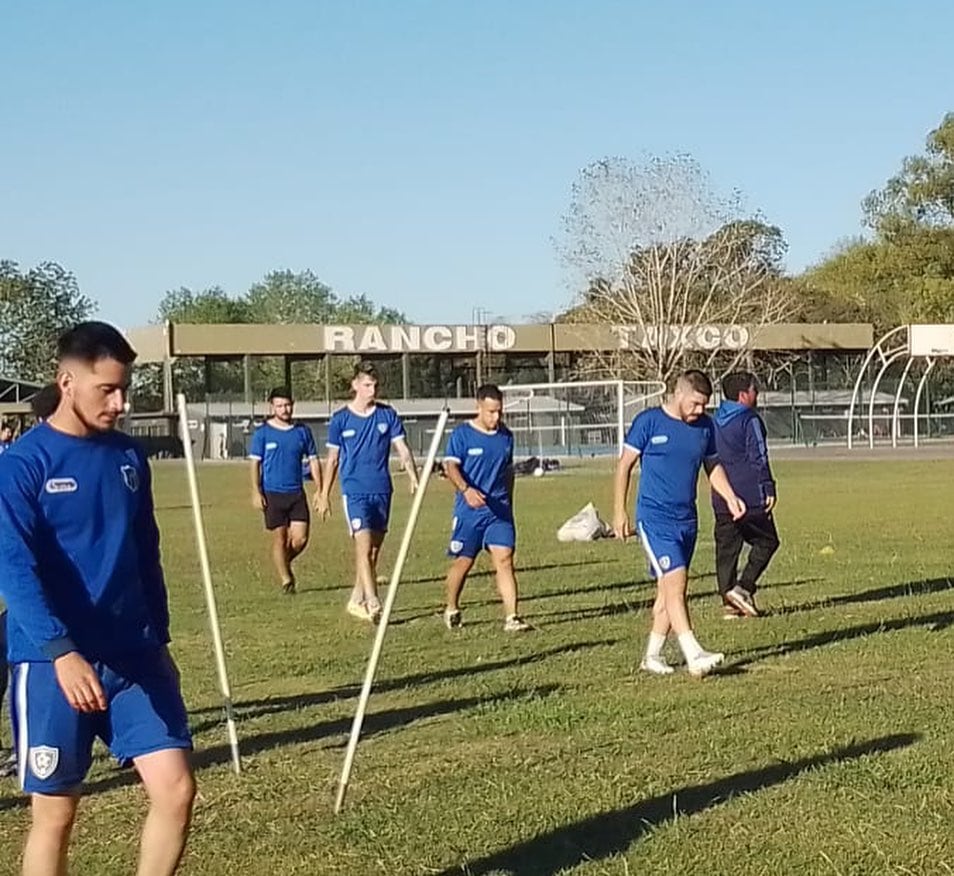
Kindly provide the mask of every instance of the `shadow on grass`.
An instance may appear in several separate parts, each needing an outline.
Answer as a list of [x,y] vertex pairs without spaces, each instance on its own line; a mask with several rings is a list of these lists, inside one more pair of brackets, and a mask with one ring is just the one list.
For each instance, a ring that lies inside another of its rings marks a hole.
[[[576,653],[595,648],[611,646],[617,644],[616,638],[591,641],[576,642],[509,659],[450,668],[381,680],[374,685],[373,692],[382,693],[449,680],[535,664],[554,656]],[[357,697],[361,689],[360,685],[348,685],[324,691],[240,702],[235,703],[237,721],[328,704],[339,700]],[[193,718],[214,715],[218,716],[193,724],[192,732],[197,735],[222,723],[222,709],[218,707],[195,710],[190,713]]]
[[680,817],[695,815],[725,803],[737,795],[754,793],[793,779],[807,771],[868,756],[878,755],[910,746],[921,737],[908,733],[888,736],[853,744],[822,754],[789,763],[784,762],[732,775],[711,783],[684,787],[622,809],[604,812],[561,827],[483,858],[464,862],[441,872],[440,876],[488,876],[554,876],[573,868],[621,854],[652,831]]
[[[488,706],[495,707],[532,697],[537,698],[550,696],[560,690],[560,685],[550,684],[523,689],[515,689],[493,695],[436,701],[419,705],[381,711],[368,714],[364,720],[361,740],[424,720]],[[324,748],[339,748],[344,746],[352,724],[351,716],[304,726],[246,736],[239,734],[240,755],[246,757],[286,746],[319,741],[335,737],[343,737]],[[138,773],[133,769],[124,769],[84,786],[84,797],[138,784]],[[228,743],[197,750],[192,759],[196,771],[231,763],[231,751]],[[0,799],[0,811],[27,806],[28,801],[25,795]]]
[[954,581],[950,578],[935,578],[902,583],[849,594],[840,595],[809,603],[780,608],[767,613],[767,615],[784,615],[810,611],[832,607],[901,598],[928,595],[954,590]]
[[933,633],[942,630],[954,623],[954,610],[950,610],[912,617],[876,621],[851,627],[839,628],[820,632],[794,641],[765,646],[755,649],[742,658],[727,665],[725,674],[742,671],[746,666],[768,659],[806,651],[844,641],[848,641],[876,634],[893,632],[914,627],[928,627]]

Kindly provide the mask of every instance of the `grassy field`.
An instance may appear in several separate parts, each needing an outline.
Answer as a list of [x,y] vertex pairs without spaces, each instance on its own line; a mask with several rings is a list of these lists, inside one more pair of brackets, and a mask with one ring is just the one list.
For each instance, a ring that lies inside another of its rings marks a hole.
[[[782,548],[766,577],[759,601],[769,616],[755,621],[724,622],[715,598],[710,518],[704,509],[692,588],[696,627],[703,645],[728,652],[725,670],[700,682],[681,672],[666,680],[634,673],[646,631],[650,592],[636,544],[557,544],[556,526],[591,497],[606,514],[611,506],[608,466],[518,482],[519,565],[524,615],[539,629],[522,637],[504,634],[490,576],[481,573],[468,587],[462,630],[447,632],[437,616],[451,499],[446,484],[435,482],[427,499],[386,644],[344,815],[333,817],[330,806],[373,630],[344,614],[350,548],[340,516],[320,528],[298,567],[301,593],[293,599],[276,595],[259,518],[249,507],[244,466],[203,467],[201,479],[214,571],[240,724],[245,773],[231,774],[195,555],[185,480],[179,465],[157,464],[156,489],[173,614],[173,634],[196,739],[200,795],[184,874],[297,874],[507,874],[517,876],[664,874],[954,874],[954,699],[951,462],[780,462]],[[131,873],[143,800],[133,772],[119,771],[103,753],[94,767],[75,836],[73,873],[106,876]],[[13,873],[28,816],[12,780],[0,780],[0,873]],[[387,559],[393,557],[410,501],[400,494]]]

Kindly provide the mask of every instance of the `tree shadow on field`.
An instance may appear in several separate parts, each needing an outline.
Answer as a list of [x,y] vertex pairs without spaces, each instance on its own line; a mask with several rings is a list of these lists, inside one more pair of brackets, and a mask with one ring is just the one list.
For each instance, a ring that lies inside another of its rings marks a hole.
[[748,666],[768,659],[806,651],[844,641],[849,641],[875,634],[888,633],[915,627],[928,627],[933,633],[945,629],[954,622],[954,610],[950,610],[918,616],[875,621],[846,628],[840,628],[824,631],[793,641],[764,646],[751,651],[740,659],[727,664],[725,671],[718,674],[732,674],[743,670]]
[[765,613],[769,615],[784,615],[810,611],[832,607],[901,598],[928,595],[954,590],[954,579],[946,578],[927,579],[881,587],[859,592],[830,597],[818,601],[785,607]]
[[[381,680],[375,684],[373,691],[377,693],[387,692],[496,671],[533,665],[554,656],[577,653],[595,648],[611,646],[617,643],[617,638],[591,641],[576,642],[509,659],[444,669]],[[238,721],[329,704],[339,700],[357,697],[361,689],[361,685],[348,685],[324,691],[281,697],[267,698],[235,703],[236,717]],[[194,710],[190,714],[193,718],[215,715],[212,719],[201,720],[192,726],[192,732],[197,735],[223,722],[221,706]]]
[[461,862],[458,866],[441,871],[440,876],[552,876],[580,866],[621,854],[654,830],[683,817],[699,814],[723,804],[740,794],[751,794],[789,781],[808,771],[869,756],[879,755],[911,746],[920,738],[917,734],[907,733],[888,736],[857,743],[793,762],[784,762],[732,775],[707,784],[684,787],[621,809],[604,812],[569,824],[477,860]]
[[[487,696],[442,700],[418,705],[379,711],[367,715],[362,728],[362,740],[424,720],[488,706],[495,707],[529,698],[549,697],[562,689],[556,683],[522,689],[518,688]],[[246,736],[239,734],[239,748],[243,758],[278,748],[340,737],[336,742],[322,747],[327,749],[343,747],[352,724],[352,715],[310,725]],[[104,778],[84,785],[83,795],[88,796],[139,784],[138,773],[133,769],[124,769]],[[231,750],[228,743],[195,751],[192,761],[196,771],[231,763]],[[0,811],[27,806],[28,800],[24,795],[10,798],[0,798]]]

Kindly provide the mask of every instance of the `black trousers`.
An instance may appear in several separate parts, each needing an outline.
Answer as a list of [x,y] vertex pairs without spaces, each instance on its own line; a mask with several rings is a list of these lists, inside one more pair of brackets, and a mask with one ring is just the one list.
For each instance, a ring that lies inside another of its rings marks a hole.
[[[750,512],[741,521],[733,521],[730,515],[717,514],[714,534],[715,540],[717,577],[719,593],[723,595],[737,585],[754,594],[757,588],[756,583],[777,550],[780,542],[773,516],[769,513]],[[739,575],[738,563],[744,544],[748,544],[750,549],[745,567]]]

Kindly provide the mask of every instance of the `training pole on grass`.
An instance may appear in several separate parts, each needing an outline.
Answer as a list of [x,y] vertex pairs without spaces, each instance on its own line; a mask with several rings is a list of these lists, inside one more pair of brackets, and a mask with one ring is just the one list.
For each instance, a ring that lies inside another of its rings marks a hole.
[[177,397],[178,415],[190,490],[196,540],[217,666],[220,687],[224,700],[228,737],[231,750],[233,768],[236,774],[241,774],[241,767],[236,726],[215,595],[213,588],[198,487],[192,443],[188,422],[188,416],[185,395],[180,393]]
[[450,413],[446,406],[441,412],[421,474],[417,490],[414,495],[410,512],[390,579],[388,590],[365,675],[358,705],[351,729],[338,789],[334,810],[335,814],[340,813],[347,791],[354,759],[376,671],[400,579],[409,549],[411,540]]

